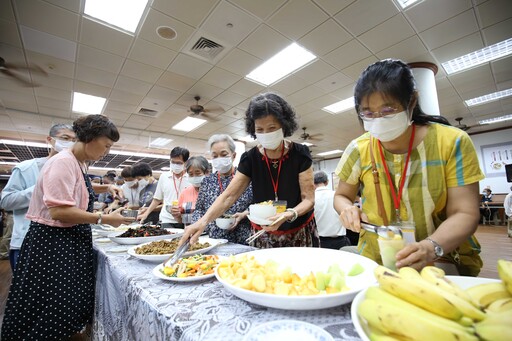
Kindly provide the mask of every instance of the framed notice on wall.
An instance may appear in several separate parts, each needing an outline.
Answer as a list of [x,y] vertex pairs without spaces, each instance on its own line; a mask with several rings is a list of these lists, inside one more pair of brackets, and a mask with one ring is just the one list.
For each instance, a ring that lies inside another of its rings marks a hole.
[[481,146],[481,152],[483,160],[484,174],[485,172],[486,177],[496,177],[505,176],[505,165],[512,164],[512,140],[511,142],[488,145]]

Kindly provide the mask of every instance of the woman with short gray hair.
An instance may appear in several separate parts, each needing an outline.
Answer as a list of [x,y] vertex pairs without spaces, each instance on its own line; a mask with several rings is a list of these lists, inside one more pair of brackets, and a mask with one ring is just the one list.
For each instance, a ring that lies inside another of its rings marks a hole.
[[[192,217],[193,222],[199,220],[213,203],[218,196],[227,188],[236,173],[236,169],[233,164],[236,154],[236,146],[233,139],[228,134],[215,134],[210,137],[208,141],[208,146],[212,158],[211,162],[215,172],[206,177],[201,186],[196,204],[196,208]],[[251,234],[250,222],[247,218],[248,214],[248,208],[252,201],[252,187],[250,184],[242,195],[224,214],[233,216],[235,219],[234,223],[226,229],[222,229],[216,225],[215,220],[208,224],[206,229],[210,237],[227,239],[228,241],[241,244],[247,244],[246,240]]]

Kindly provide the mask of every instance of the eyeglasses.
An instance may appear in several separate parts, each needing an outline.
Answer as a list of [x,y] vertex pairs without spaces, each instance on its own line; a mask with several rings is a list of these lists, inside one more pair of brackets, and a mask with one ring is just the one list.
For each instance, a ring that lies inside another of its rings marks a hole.
[[67,135],[63,135],[61,136],[57,136],[52,138],[57,139],[64,141],[69,141],[76,142],[76,138],[75,137],[71,137]]
[[370,121],[376,118],[382,117],[383,118],[390,118],[394,117],[397,113],[398,109],[390,107],[383,107],[379,112],[363,111],[358,113],[358,114],[361,118],[362,119],[366,121]]

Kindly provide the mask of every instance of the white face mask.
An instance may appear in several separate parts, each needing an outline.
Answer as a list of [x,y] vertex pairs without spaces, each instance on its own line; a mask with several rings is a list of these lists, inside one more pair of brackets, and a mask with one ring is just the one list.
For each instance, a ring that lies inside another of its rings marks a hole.
[[142,180],[138,180],[138,183],[141,189],[144,189],[149,183],[150,182],[146,179],[140,179]]
[[370,132],[372,136],[373,136],[383,142],[388,142],[394,140],[405,132],[411,123],[409,119],[406,111],[398,112],[393,118],[386,118],[382,117],[376,118],[370,121],[363,121],[365,130]]
[[273,132],[267,133],[256,133],[256,136],[258,141],[262,146],[262,147],[266,149],[273,150],[277,149],[278,147],[282,142],[284,138],[284,136],[282,128],[279,129]]
[[75,143],[76,142],[71,141],[67,141],[61,140],[57,138],[53,138],[55,141],[55,147],[54,147],[57,152],[61,152],[62,150],[71,148]]
[[125,181],[125,184],[129,187],[136,187],[137,183],[138,184],[137,180],[134,180],[130,181]]
[[223,174],[228,172],[232,169],[233,162],[232,158],[229,156],[227,157],[220,157],[213,159],[212,160],[212,166],[219,172]]
[[184,165],[182,164],[176,164],[171,162],[170,164],[170,168],[174,174],[178,174],[182,173],[184,169]]
[[202,176],[197,176],[191,177],[189,176],[188,180],[190,184],[194,186],[195,187],[200,187],[201,183],[203,180],[205,176],[204,175]]

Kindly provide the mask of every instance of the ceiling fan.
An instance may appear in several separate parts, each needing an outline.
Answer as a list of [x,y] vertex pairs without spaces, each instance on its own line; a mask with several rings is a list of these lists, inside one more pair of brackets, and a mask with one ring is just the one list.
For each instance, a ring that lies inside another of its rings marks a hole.
[[303,127],[303,132],[300,136],[300,138],[304,141],[310,140],[313,141],[318,141],[322,140],[319,138],[324,135],[322,134],[314,134],[312,135],[306,132],[307,127]]
[[455,118],[455,121],[459,122],[454,126],[464,131],[466,131],[474,127],[480,126],[479,125],[479,124],[471,126],[469,126],[465,124],[462,123],[463,117],[459,117]]
[[27,70],[27,71],[45,76],[48,76],[47,72],[40,67],[36,65],[27,66],[19,63],[7,63],[4,58],[0,57],[0,72],[12,78],[19,83],[26,87],[37,87],[41,85],[34,82],[32,82],[21,74],[21,71]]
[[204,108],[201,104],[200,106],[199,102],[201,98],[198,94],[193,98],[196,100],[196,104],[194,104],[189,107],[189,111],[192,112],[192,116],[199,116],[210,120],[214,120],[216,119],[212,116],[207,114],[210,113],[217,113],[225,111],[219,106],[215,108]]

